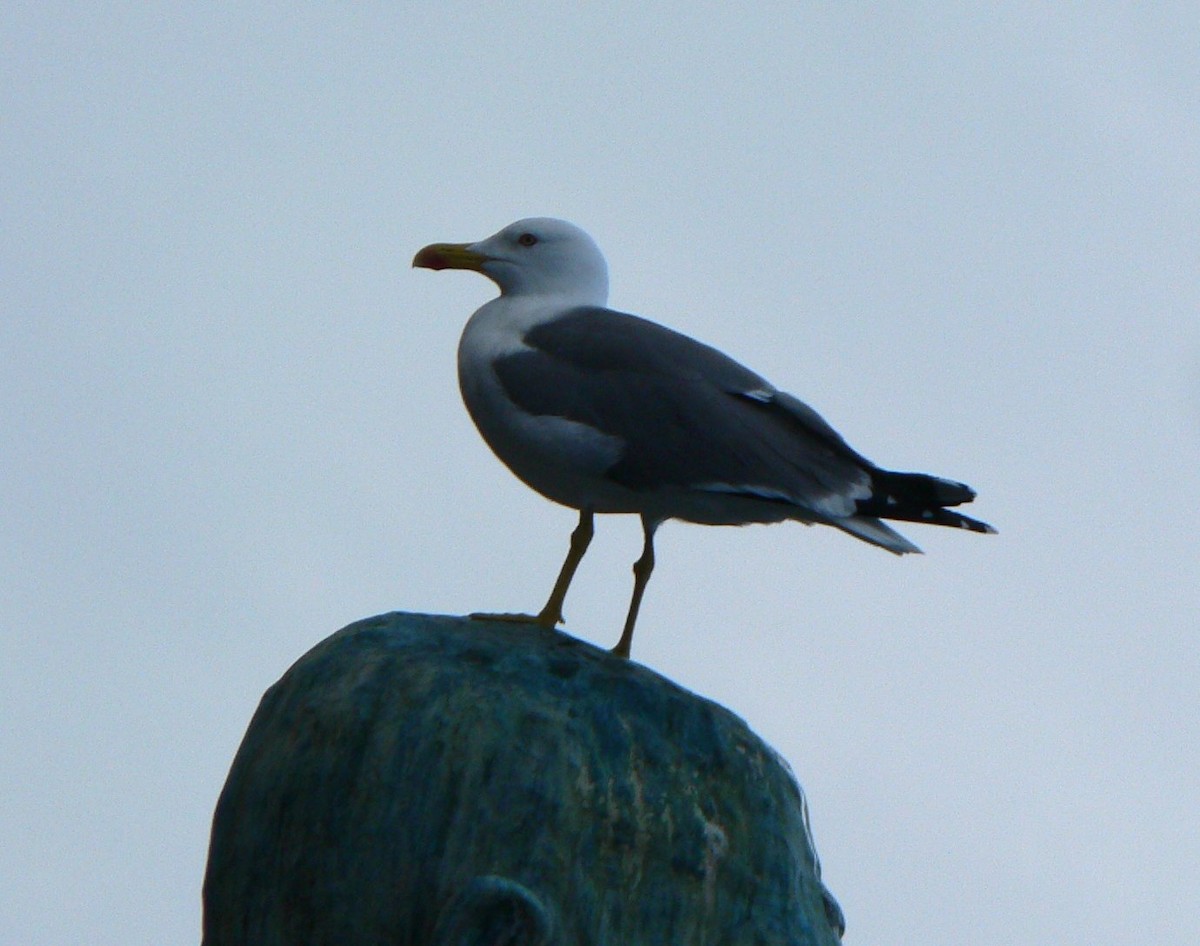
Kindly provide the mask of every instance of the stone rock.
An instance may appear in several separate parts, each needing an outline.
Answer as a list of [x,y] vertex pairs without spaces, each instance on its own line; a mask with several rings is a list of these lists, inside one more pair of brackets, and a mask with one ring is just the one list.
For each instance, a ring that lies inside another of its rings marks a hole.
[[414,614],[389,614],[355,623],[310,650],[264,696],[234,761],[215,813],[204,890],[204,946],[503,946],[804,946],[839,942],[842,913],[822,884],[802,793],[784,762],[735,715],[638,665],[555,631],[528,625]]

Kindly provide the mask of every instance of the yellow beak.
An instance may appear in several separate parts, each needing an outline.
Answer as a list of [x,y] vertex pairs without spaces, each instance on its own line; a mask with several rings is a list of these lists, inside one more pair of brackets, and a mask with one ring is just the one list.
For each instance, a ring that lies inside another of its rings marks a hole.
[[422,248],[415,256],[412,263],[414,268],[426,268],[434,270],[452,269],[482,271],[482,265],[487,261],[487,257],[470,249],[470,244],[436,243]]

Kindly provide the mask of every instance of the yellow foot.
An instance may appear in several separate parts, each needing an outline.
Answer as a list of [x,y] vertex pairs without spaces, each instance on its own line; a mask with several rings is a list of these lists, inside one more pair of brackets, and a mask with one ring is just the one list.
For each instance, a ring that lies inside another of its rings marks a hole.
[[557,622],[547,616],[518,613],[497,613],[475,612],[468,615],[471,620],[480,620],[497,621],[511,623],[534,624],[546,627],[554,627]]

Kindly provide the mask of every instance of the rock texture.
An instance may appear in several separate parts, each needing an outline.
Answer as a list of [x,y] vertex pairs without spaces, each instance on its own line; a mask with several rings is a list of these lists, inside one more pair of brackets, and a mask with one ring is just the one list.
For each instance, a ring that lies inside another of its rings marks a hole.
[[305,654],[264,696],[241,745],[216,809],[204,890],[204,946],[469,946],[719,946],[837,944],[842,915],[822,884],[801,792],[785,765],[738,717],[643,668],[562,634],[531,626],[412,614],[389,614],[350,625]]

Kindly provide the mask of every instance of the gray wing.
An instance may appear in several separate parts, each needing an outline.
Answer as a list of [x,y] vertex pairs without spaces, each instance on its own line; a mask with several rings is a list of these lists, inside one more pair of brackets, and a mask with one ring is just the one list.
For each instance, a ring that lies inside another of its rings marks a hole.
[[567,418],[617,437],[625,444],[621,458],[605,473],[610,479],[636,491],[675,487],[706,489],[788,502],[838,515],[854,515],[855,501],[869,495],[873,465],[850,448],[816,412],[719,351],[648,320],[602,308],[576,308],[525,333],[526,350],[499,358],[494,368],[508,396],[525,412]]

